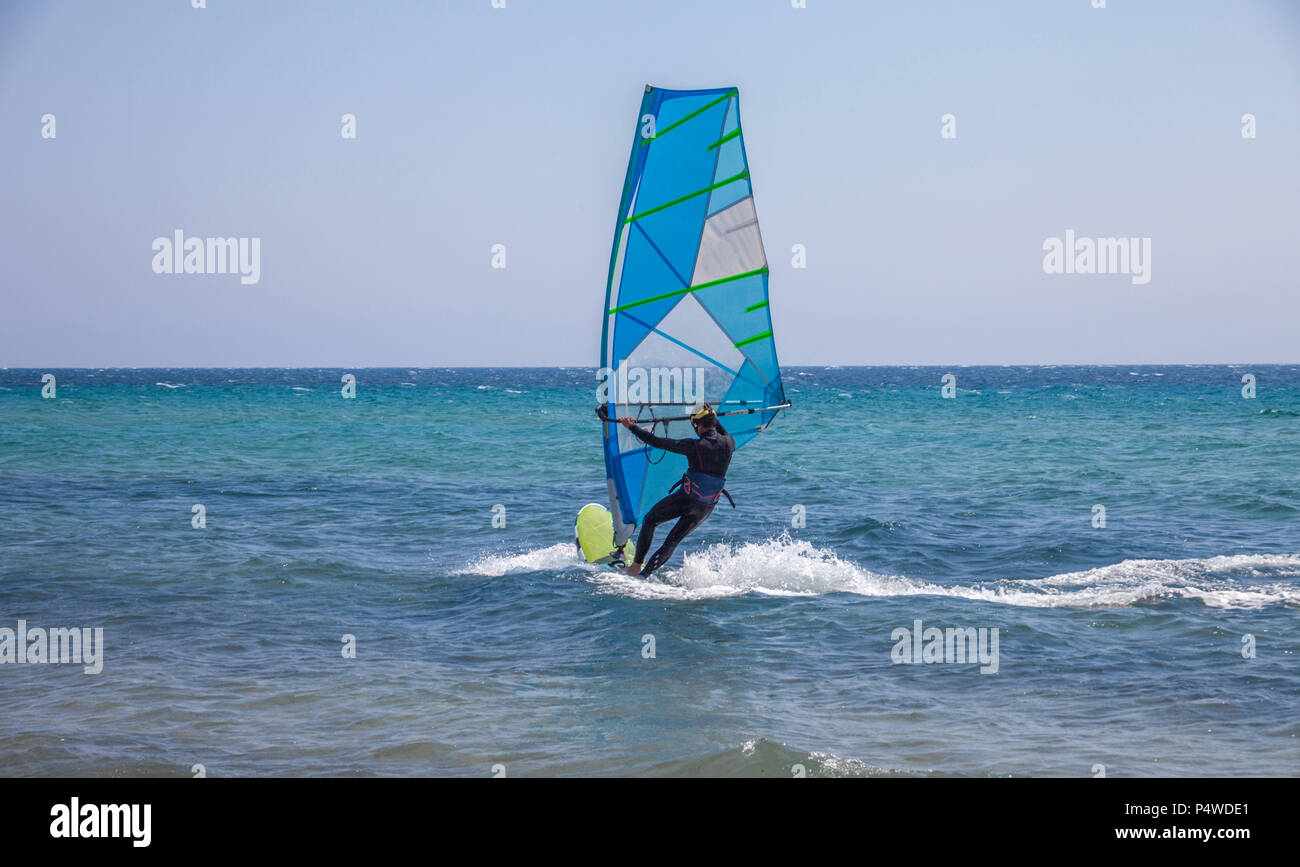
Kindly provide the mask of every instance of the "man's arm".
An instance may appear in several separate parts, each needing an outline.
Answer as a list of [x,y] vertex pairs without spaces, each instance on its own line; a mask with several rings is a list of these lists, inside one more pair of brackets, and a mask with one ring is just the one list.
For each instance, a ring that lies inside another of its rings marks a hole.
[[726,430],[719,419],[716,425],[717,433],[728,441],[733,452],[735,451],[736,445],[734,438]]
[[624,425],[634,436],[651,446],[662,450],[682,454],[689,454],[695,446],[695,439],[671,439],[657,436],[652,433],[641,428],[636,424],[635,420],[629,417],[619,418],[619,423]]

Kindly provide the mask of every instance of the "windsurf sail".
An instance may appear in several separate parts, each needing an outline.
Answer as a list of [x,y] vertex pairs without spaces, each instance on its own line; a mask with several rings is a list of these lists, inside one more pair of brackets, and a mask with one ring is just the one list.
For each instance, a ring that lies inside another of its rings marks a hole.
[[[688,414],[696,404],[711,403],[739,448],[756,437],[787,404],[781,380],[768,301],[769,271],[757,219],[736,88],[676,91],[647,86],[640,108],[614,234],[604,310],[599,399],[610,419],[630,415],[662,437],[694,437]],[[686,458],[647,447],[619,425],[603,423],[605,460],[616,545],[628,538],[646,512],[686,471]]]

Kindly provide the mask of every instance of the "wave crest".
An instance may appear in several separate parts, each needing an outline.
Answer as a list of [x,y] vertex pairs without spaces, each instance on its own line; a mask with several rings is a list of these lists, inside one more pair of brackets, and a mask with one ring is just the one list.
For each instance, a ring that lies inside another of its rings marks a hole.
[[585,563],[569,542],[515,554],[481,557],[460,573],[498,577],[521,572],[578,570],[602,591],[631,598],[650,599],[705,600],[753,594],[775,596],[816,596],[837,593],[876,597],[930,595],[1036,608],[1068,607],[1089,608],[1124,607],[1171,598],[1197,599],[1207,606],[1217,608],[1255,608],[1276,604],[1300,606],[1300,555],[1249,554],[1172,560],[1135,559],[1086,570],[1033,579],[1010,579],[966,585],[938,583],[870,571],[841,558],[833,551],[784,535],[780,538],[734,545],[721,542],[686,554],[681,567],[664,569],[648,581]]

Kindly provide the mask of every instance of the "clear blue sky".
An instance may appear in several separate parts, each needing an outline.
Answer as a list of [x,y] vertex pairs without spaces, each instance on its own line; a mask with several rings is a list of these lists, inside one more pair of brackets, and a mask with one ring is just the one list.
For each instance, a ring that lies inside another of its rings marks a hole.
[[[895,364],[1300,361],[1300,4],[1289,0],[1111,0],[1099,11],[1087,0],[1026,0],[1022,2],[814,0],[795,10],[788,0],[510,1],[503,11],[482,0],[407,3],[287,2],[85,2],[0,4],[0,252],[3,256],[0,366],[251,366],[503,364],[596,365],[608,255],[627,153],[645,83],[681,89],[739,85],[755,195],[768,251],[777,346],[783,363]],[[196,236],[260,236],[262,282],[246,287],[234,276],[155,276],[150,243],[179,229]],[[1151,237],[1153,279],[1043,274],[1043,241],[1071,229],[1086,236]],[[957,115],[957,140],[940,138],[940,115]],[[340,138],[342,114],[357,115],[358,139]],[[507,244],[508,268],[490,268],[492,244]],[[790,247],[806,244],[808,268],[790,269]],[[57,139],[40,138],[43,114],[57,116]],[[1258,138],[1242,139],[1240,117],[1257,116]]]

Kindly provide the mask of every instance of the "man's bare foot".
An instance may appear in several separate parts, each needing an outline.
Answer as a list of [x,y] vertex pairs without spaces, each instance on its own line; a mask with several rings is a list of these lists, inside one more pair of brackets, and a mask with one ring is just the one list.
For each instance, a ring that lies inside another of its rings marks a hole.
[[641,564],[635,563],[626,566],[620,571],[632,576],[639,576],[641,571]]

